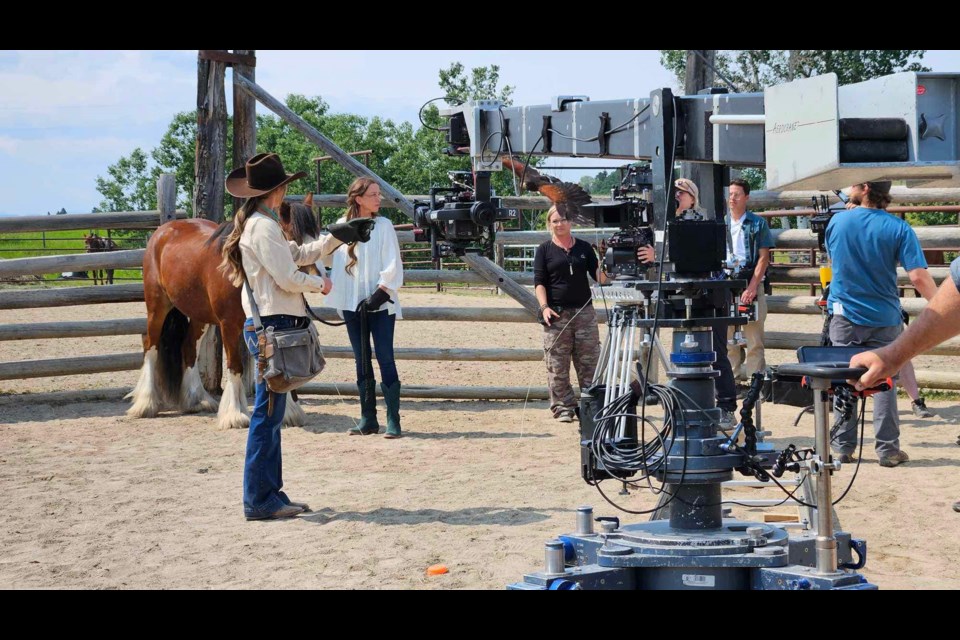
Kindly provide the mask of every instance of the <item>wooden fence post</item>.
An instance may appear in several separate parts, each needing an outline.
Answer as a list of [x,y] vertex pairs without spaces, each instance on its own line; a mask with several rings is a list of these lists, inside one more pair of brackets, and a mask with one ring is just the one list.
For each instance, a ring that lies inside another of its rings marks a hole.
[[165,223],[176,219],[176,189],[175,176],[172,174],[161,174],[158,179],[157,184],[157,198],[160,222],[161,225]]

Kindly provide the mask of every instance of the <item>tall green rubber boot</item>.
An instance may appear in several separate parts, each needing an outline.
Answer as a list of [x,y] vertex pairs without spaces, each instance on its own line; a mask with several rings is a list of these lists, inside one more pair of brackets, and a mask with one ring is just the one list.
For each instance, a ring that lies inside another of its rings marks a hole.
[[361,408],[361,418],[358,425],[348,430],[348,435],[370,435],[379,433],[379,426],[377,418],[375,388],[376,390],[376,381],[372,378],[368,378],[358,384],[359,395]]
[[381,383],[380,387],[383,394],[387,410],[387,427],[385,437],[390,440],[402,437],[399,411],[401,383],[397,381],[391,385],[387,386]]

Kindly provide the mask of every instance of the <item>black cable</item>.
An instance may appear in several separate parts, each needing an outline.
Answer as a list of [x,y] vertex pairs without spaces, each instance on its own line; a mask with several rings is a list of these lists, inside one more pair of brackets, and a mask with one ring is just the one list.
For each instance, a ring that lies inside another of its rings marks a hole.
[[860,415],[859,419],[860,423],[858,459],[855,467],[854,472],[848,485],[841,495],[836,500],[832,502],[832,506],[838,504],[847,494],[852,487],[858,473],[862,459],[863,441],[865,422],[865,415],[866,399],[864,396],[861,406]]
[[604,135],[611,135],[620,131],[628,125],[635,120],[646,111],[650,106],[649,102],[631,118],[621,125],[613,128],[608,131],[604,132]]
[[[670,200],[673,196],[673,182],[672,178],[673,168],[673,160],[675,155],[677,143],[676,128],[676,97],[673,98],[674,105],[673,116],[674,120],[672,148],[669,158],[664,158],[664,187],[667,195],[664,205],[664,222],[666,227],[666,211],[669,207]],[[654,322],[651,332],[652,337],[651,346],[656,338],[659,318],[659,310],[662,298],[663,266],[665,255],[665,238],[661,245],[661,253],[658,263],[657,279],[658,283],[657,290],[657,298],[654,308]],[[644,369],[641,404],[641,416],[645,416],[645,410],[646,406],[645,399],[654,348],[651,348],[648,352]]]
[[500,130],[498,131],[491,132],[484,141],[480,148],[480,152],[481,158],[484,150],[490,139],[496,134],[500,134],[500,141],[497,152],[489,163],[484,164],[481,159],[481,165],[487,168],[492,167],[499,159],[502,153],[504,145],[504,141],[508,139],[504,133],[505,123],[502,108],[498,109],[500,121]]
[[418,112],[418,118],[422,126],[426,127],[427,129],[439,132],[446,132],[447,129],[433,127],[429,125],[423,120],[422,115],[424,108],[429,104],[438,100],[445,100],[451,103],[450,96],[442,96],[426,101],[420,108]]
[[[635,120],[648,109],[650,105],[648,103],[632,117],[622,124],[603,132],[604,136],[619,132],[628,125]],[[573,140],[580,142],[589,142],[598,141],[600,136],[599,135],[586,139],[568,136],[551,128],[548,131],[564,139]]]
[[[520,195],[519,188],[519,184],[517,180],[517,176],[515,172],[511,170],[512,177],[514,186],[514,195],[518,198]],[[505,138],[508,157],[513,161],[514,155],[509,136]],[[522,221],[521,219],[520,229],[522,230]],[[501,110],[501,120],[502,118],[502,108]]]
[[522,188],[523,184],[523,180],[532,155],[536,148],[543,140],[543,135],[542,132],[538,139],[532,146],[530,150],[527,155],[526,161],[524,163],[520,178],[519,183]]
[[[671,435],[671,448],[676,439],[676,417],[673,413],[673,404],[669,402],[669,408],[666,400],[671,399],[675,401],[679,412],[680,421],[685,431],[686,425],[686,416],[673,388],[661,387],[665,394],[669,394],[673,397],[660,397],[665,409],[664,432],[669,422]],[[665,158],[664,187],[667,194],[666,208],[672,195],[673,179],[672,181],[673,165],[677,144],[676,125],[677,112],[676,105],[677,97],[673,97],[674,109],[673,116],[674,122],[672,148],[669,158]],[[654,348],[651,348],[648,352],[644,370],[641,392],[641,412],[639,417],[642,424],[647,424],[645,399],[649,388],[656,390],[659,385],[649,386],[648,381]],[[661,250],[657,272],[657,298],[654,308],[654,322],[651,332],[655,338],[659,320],[659,310],[662,298],[663,270],[665,251]],[[603,492],[599,485],[599,480],[595,485],[603,498],[609,503],[615,507],[629,513],[639,515],[651,513],[662,509],[676,496],[665,489],[667,473],[665,469],[660,491],[666,491],[671,497],[663,504],[651,510],[636,512],[621,507],[608,498]],[[685,446],[683,452],[683,466],[678,484],[682,484],[686,471],[688,454]],[[665,465],[670,448],[664,448],[662,463]],[[594,431],[594,445],[597,441],[597,429]],[[646,469],[646,458],[643,458],[644,468]],[[639,116],[645,109],[634,116]]]
[[580,142],[591,142],[599,140],[599,135],[587,139],[583,139],[566,135],[551,128],[546,130],[557,136],[568,140],[572,140]]
[[483,150],[486,149],[487,144],[492,137],[499,134],[501,137],[497,153],[489,163],[485,163],[481,160],[480,165],[488,168],[494,165],[499,158],[503,147],[503,142],[504,138],[502,130],[491,132],[484,140],[480,148],[481,159],[482,158]]

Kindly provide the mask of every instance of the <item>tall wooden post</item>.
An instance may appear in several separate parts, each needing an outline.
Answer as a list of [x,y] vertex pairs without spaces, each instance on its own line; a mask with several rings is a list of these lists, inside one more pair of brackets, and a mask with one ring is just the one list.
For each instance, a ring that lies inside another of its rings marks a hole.
[[[226,63],[215,55],[224,51],[200,51],[198,57],[197,114],[197,136],[194,179],[193,212],[195,217],[206,218],[218,223],[223,221],[227,118],[224,87]],[[221,393],[222,363],[222,342],[217,325],[208,325],[197,346],[197,366],[204,388],[211,393]]]
[[176,219],[176,189],[175,176],[172,174],[161,174],[158,179],[157,184],[157,198],[159,214],[159,221],[160,225]]
[[[233,95],[233,147],[232,170],[244,166],[247,160],[256,154],[256,99],[248,93],[234,86]],[[236,84],[236,76],[242,76],[253,82],[255,81],[255,65],[233,63],[233,83]],[[254,59],[255,50],[234,50],[235,54],[242,55]],[[236,213],[242,203],[240,198],[233,198],[233,212]]]
[[194,175],[195,181],[193,208],[194,216],[208,219],[220,223],[223,218],[225,167],[226,124],[227,120],[224,83],[226,63],[215,58],[218,51],[200,51],[198,58],[197,127],[197,138]]
[[[681,175],[692,180],[699,188],[701,205],[710,217],[724,218],[722,182],[723,178],[723,166],[684,162],[681,166]],[[716,63],[716,50],[687,50],[684,90],[685,95],[696,95],[700,90],[711,88],[715,81],[714,67]],[[700,123],[690,123],[690,126],[699,126]]]

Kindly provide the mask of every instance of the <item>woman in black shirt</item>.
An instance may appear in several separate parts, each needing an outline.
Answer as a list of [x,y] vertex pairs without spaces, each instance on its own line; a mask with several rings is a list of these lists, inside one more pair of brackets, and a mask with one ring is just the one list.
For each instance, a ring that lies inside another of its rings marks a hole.
[[570,222],[553,207],[548,211],[547,222],[552,238],[537,247],[534,260],[534,275],[535,289],[544,326],[544,344],[553,417],[563,422],[573,422],[577,403],[571,384],[569,375],[571,359],[576,370],[581,390],[590,386],[598,362],[600,351],[599,332],[587,274],[602,285],[608,280],[600,270],[597,257],[589,242],[572,237]]

